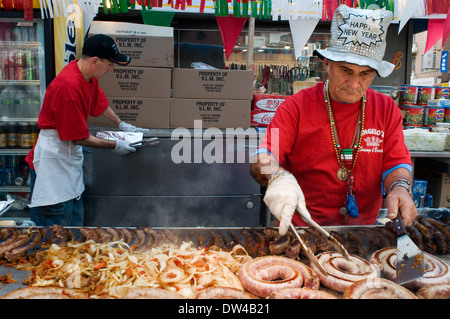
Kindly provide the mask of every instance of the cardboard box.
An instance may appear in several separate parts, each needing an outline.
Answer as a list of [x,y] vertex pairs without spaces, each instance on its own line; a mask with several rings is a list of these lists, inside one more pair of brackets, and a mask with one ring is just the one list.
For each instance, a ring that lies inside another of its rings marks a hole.
[[415,166],[414,175],[421,179],[428,181],[427,188],[427,193],[433,195],[434,199],[434,207],[445,207],[450,208],[450,174],[436,170],[424,167],[419,166]]
[[126,67],[115,66],[113,71],[108,73],[99,79],[99,85],[108,97],[114,96],[131,97],[166,98],[170,98],[171,76],[171,69],[167,68],[158,68]]
[[131,63],[127,66],[162,67],[168,67],[170,68],[174,66],[174,46],[173,27],[168,27],[154,26],[142,24],[102,21],[93,21],[90,27],[89,36],[96,34],[105,34],[114,39],[118,46],[121,53],[131,57]]
[[267,127],[271,122],[276,112],[258,111],[252,110],[251,113],[251,127]]
[[[111,107],[121,120],[123,120],[128,123],[139,127],[148,128],[169,128],[170,114],[170,98],[156,98],[110,97],[109,99]],[[89,126],[111,127],[113,126],[110,120],[103,116],[97,117],[89,117],[87,122]]]
[[185,98],[190,99],[192,98],[215,99],[252,100],[253,94],[253,71],[249,70],[232,70],[210,69],[198,69],[174,68],[172,76],[172,90],[173,98]]
[[187,128],[194,128],[194,120],[202,120],[202,128],[241,128],[245,129],[250,127],[250,116],[251,100],[224,100],[202,99],[172,99],[171,110],[171,117],[170,124],[171,128],[176,128],[180,127]]
[[288,96],[282,95],[266,94],[262,94],[258,93],[253,95],[253,96],[252,110],[258,111],[262,111],[275,112],[280,105],[285,101]]

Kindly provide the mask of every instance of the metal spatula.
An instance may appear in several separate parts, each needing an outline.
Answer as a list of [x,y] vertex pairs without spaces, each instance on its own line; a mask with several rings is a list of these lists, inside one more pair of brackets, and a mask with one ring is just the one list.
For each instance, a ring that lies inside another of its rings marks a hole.
[[397,238],[397,251],[396,274],[396,283],[400,285],[422,277],[425,273],[424,254],[414,243],[407,234],[400,211],[397,216],[393,221]]

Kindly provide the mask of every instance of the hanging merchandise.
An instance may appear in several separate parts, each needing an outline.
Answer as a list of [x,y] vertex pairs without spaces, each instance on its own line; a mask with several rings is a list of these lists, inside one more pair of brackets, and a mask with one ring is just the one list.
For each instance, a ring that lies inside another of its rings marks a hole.
[[300,1],[278,0],[271,0],[272,16],[272,20],[276,21],[279,17],[282,20],[307,19],[320,19],[322,16],[322,6],[323,0],[306,0]]
[[24,13],[24,20],[27,21],[33,21],[33,0],[0,0],[0,8],[7,11],[23,11]]

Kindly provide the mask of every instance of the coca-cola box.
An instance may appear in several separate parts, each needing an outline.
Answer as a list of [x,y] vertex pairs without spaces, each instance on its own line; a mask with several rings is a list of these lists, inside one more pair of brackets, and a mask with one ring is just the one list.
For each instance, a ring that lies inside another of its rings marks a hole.
[[251,113],[251,127],[267,127],[271,122],[276,112],[258,111],[252,110]]
[[93,21],[90,27],[88,37],[97,34],[105,34],[113,38],[118,46],[121,53],[131,57],[131,63],[127,66],[162,67],[172,68],[174,65],[174,32],[172,27],[166,27],[132,23],[105,21]]
[[186,128],[194,128],[194,120],[202,120],[202,128],[240,128],[246,129],[250,127],[250,118],[251,100],[233,100],[211,99],[201,99],[172,99],[171,108],[171,113],[170,128],[177,128],[181,127]]
[[253,96],[252,110],[258,111],[271,112],[275,112],[277,109],[289,96],[281,95],[267,94],[259,93],[255,93]]

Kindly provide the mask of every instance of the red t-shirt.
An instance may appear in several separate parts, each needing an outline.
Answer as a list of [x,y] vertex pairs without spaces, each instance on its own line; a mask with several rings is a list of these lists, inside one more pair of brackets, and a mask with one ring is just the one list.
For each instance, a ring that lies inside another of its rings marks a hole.
[[[327,106],[324,97],[324,83],[319,83],[315,87],[303,90],[287,99],[278,109],[259,148],[268,150],[286,170],[290,171],[296,177],[305,197],[307,207],[313,219],[322,225],[358,224],[363,225],[374,224],[382,206],[382,174],[395,166],[404,164],[412,165],[410,154],[404,143],[402,127],[402,116],[398,107],[390,97],[370,89],[367,92],[364,129],[362,133],[361,148],[353,172],[355,179],[354,193],[356,197],[359,213],[359,218],[348,217],[346,224],[339,210],[345,203],[348,187],[347,183],[337,179],[336,173],[340,167],[333,144]],[[332,101],[332,108],[341,144],[345,148],[351,148],[361,103],[348,104]],[[297,225],[307,225],[298,215],[294,213],[293,222]],[[278,128],[279,136],[279,151],[276,150],[275,133]]]
[[[105,111],[109,103],[104,93],[99,86],[97,78],[93,78],[88,82],[83,76],[77,65],[77,60],[73,60],[66,66],[61,71],[50,84],[47,88],[42,107],[37,124],[40,129],[56,129],[61,140],[65,141],[83,139],[90,135],[87,123],[88,116],[97,117]],[[32,169],[33,168],[34,146],[25,159]]]

